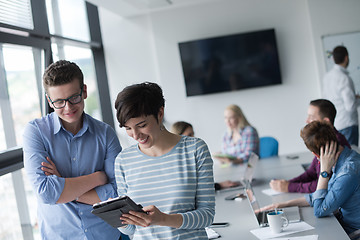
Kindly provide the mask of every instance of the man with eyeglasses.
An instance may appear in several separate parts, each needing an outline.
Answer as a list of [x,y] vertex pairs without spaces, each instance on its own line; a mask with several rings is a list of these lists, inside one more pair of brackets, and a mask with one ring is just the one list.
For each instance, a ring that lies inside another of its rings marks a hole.
[[92,204],[118,196],[114,174],[114,161],[121,149],[120,144],[115,132],[110,126],[91,117],[84,112],[84,101],[87,97],[87,87],[84,83],[82,71],[76,64],[65,60],[61,60],[50,65],[45,71],[43,78],[43,84],[48,102],[54,112],[43,117],[32,121],[27,125],[23,135],[24,166],[29,180],[37,196],[38,202],[38,221],[42,239],[87,239],[91,240],[106,239],[117,239],[121,238],[119,231],[91,213]]

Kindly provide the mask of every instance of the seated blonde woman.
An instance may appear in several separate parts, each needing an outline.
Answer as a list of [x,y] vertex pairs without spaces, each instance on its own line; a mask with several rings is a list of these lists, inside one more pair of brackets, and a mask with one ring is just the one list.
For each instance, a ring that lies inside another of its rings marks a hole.
[[254,127],[250,125],[250,124],[241,110],[239,106],[233,104],[225,108],[224,114],[224,119],[228,129],[225,133],[222,140],[221,154],[215,155],[215,157],[223,163],[232,163],[237,164],[247,162],[251,153],[253,152],[259,155],[259,139],[257,131]]
[[[178,121],[173,124],[171,128],[171,132],[175,134],[187,136],[194,137],[194,132],[193,127],[190,123],[183,121]],[[235,182],[227,180],[219,183],[215,183],[215,190],[219,190],[228,188],[235,187],[239,185],[239,182]]]

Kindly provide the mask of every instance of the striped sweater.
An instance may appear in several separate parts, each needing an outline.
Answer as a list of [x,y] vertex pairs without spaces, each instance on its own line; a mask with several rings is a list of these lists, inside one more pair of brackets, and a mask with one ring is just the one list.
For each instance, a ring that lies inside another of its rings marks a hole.
[[137,203],[143,206],[154,205],[161,211],[168,214],[172,214],[177,213],[183,216],[183,222],[179,229],[163,226],[155,226],[143,227],[130,225],[125,228],[119,228],[119,230],[128,235],[134,234],[134,240],[141,239],[208,239],[204,228],[211,225],[215,212],[215,204],[213,172],[212,168],[213,164],[207,145],[202,139],[183,136],[171,151],[159,157],[151,157],[142,153],[139,149],[138,145],[134,145],[122,151],[115,160],[115,173],[117,186],[119,195],[128,195]]

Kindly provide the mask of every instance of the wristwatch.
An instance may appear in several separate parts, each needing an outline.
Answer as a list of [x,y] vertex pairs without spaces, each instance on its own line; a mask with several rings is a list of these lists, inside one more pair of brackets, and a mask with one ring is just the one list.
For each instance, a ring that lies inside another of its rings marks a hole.
[[328,172],[324,171],[319,174],[324,178],[328,178],[330,174]]

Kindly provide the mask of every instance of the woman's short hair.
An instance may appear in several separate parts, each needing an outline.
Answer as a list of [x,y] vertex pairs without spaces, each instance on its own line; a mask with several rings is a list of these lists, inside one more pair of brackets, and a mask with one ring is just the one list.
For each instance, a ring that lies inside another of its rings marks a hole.
[[329,123],[325,121],[314,121],[308,124],[301,130],[300,135],[304,141],[305,144],[310,151],[313,152],[319,156],[320,156],[320,149],[321,147],[326,145],[326,143],[330,143],[332,141],[338,143],[337,137],[333,126]]
[[239,123],[238,127],[241,129],[242,129],[246,126],[248,126],[250,125],[248,121],[243,113],[241,109],[238,105],[233,104],[226,106],[226,110],[231,110],[239,119]]
[[175,122],[172,126],[171,131],[172,132],[175,134],[182,135],[185,131],[186,129],[190,127],[192,128],[192,125],[190,123],[183,121],[177,121],[179,122]]
[[47,67],[43,75],[43,85],[46,91],[47,91],[48,87],[55,86],[57,86],[69,83],[73,81],[74,79],[78,79],[80,86],[80,88],[82,88],[84,84],[84,79],[83,74],[80,68],[75,63],[68,61],[64,60],[60,60],[54,63],[53,63]]
[[149,82],[143,82],[145,83],[136,84],[125,87],[117,96],[117,98],[115,102],[116,116],[121,128],[122,126],[123,128],[125,124],[129,119],[144,116],[153,115],[158,121],[158,115],[160,108],[165,106],[165,101],[162,90],[158,84]]

